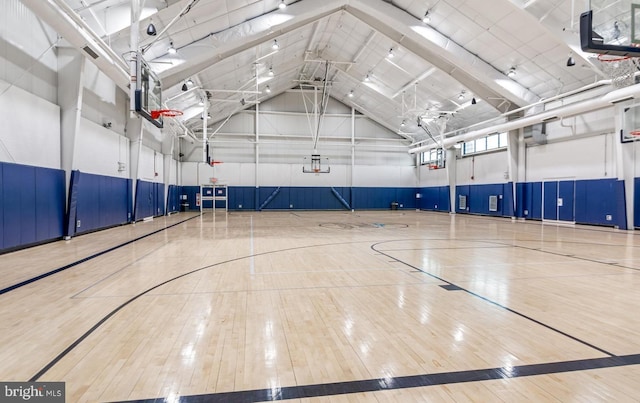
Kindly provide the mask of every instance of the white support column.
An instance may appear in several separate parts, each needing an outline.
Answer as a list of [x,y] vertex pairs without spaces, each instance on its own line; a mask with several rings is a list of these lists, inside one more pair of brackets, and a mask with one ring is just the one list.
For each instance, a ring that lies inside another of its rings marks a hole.
[[58,80],[58,104],[61,110],[61,167],[65,172],[66,199],[68,201],[71,172],[74,168],[74,162],[76,139],[79,129],[83,99],[83,84],[85,57],[76,50],[72,48],[64,47],[57,48],[59,69]]
[[[175,137],[172,135],[165,135],[162,144],[163,166],[164,199],[166,203],[168,194],[168,188],[171,183],[171,165],[173,158],[173,154],[175,141]],[[165,205],[165,214],[167,213],[168,205]]]
[[131,15],[130,38],[130,51],[136,52],[129,56],[131,57],[129,71],[131,80],[129,90],[131,116],[134,116],[135,104],[134,106],[135,98],[137,67],[136,55],[139,47],[139,23],[142,7],[141,0],[131,0]]
[[521,148],[524,148],[524,143],[521,142],[521,137],[522,129],[515,130],[508,131],[507,146],[507,151],[508,165],[507,178],[504,179],[512,182],[511,191],[512,193],[513,213],[514,218],[516,214],[516,207],[519,202],[516,196],[516,183],[519,182],[521,166],[520,164]]
[[[634,172],[636,145],[636,142],[626,143],[621,143],[619,135],[614,135],[616,158],[616,165],[617,179],[624,181],[626,212],[626,219],[627,229],[633,230],[634,226],[634,197],[635,193],[634,180]],[[628,106],[626,102],[621,104],[616,104],[614,109],[615,119],[615,129],[614,133],[619,133],[623,126],[623,110]]]
[[127,129],[127,134],[130,139],[130,159],[129,163],[130,169],[130,176],[132,180],[132,200],[135,207],[135,198],[137,181],[140,177],[140,170],[143,135],[143,122],[139,117],[135,116],[128,120]]
[[[351,185],[352,189],[354,187],[355,171],[355,109],[353,106],[351,109]],[[351,202],[352,204],[352,199]]]
[[256,110],[255,117],[255,177],[256,199],[255,197],[256,209],[259,207],[258,192],[258,188],[260,187],[259,174],[260,155],[259,150],[260,135],[259,112],[259,102],[255,106]]
[[456,209],[456,187],[457,183],[456,179],[457,163],[458,149],[451,147],[453,148],[446,149],[446,169],[448,180],[449,187],[450,191],[450,213],[455,215]]

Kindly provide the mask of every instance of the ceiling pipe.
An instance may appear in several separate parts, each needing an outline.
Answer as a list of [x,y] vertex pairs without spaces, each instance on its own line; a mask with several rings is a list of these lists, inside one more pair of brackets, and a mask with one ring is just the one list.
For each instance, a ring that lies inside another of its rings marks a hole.
[[127,91],[130,83],[129,68],[122,58],[113,51],[67,4],[60,0],[21,0],[23,4],[30,8],[37,17],[46,23],[74,47],[84,54],[90,56],[89,59],[120,88]]
[[[463,131],[466,131],[475,127],[486,125],[509,116],[532,108],[537,106],[544,105],[550,102],[560,100],[564,98],[591,90],[600,87],[611,84],[612,80],[610,78],[605,80],[601,80],[567,92],[548,98],[546,98],[523,107],[518,108],[504,113],[496,117],[480,122],[471,125],[463,128],[457,129],[444,133],[444,137],[455,135]],[[414,143],[410,146],[417,146],[426,142],[430,139],[425,139]]]
[[[469,141],[495,133],[505,132],[553,120],[569,117],[583,113],[594,111],[610,107],[618,103],[630,100],[640,96],[640,84],[636,84],[628,87],[612,91],[600,97],[563,106],[515,120],[494,126],[469,132],[465,134],[447,138],[443,142],[442,147],[448,148],[458,143]],[[408,153],[413,154],[437,148],[436,143],[410,149]]]

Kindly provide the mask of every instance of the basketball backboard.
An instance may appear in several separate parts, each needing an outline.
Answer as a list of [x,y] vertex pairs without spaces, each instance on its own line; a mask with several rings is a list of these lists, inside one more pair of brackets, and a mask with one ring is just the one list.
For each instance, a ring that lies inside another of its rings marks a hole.
[[626,107],[622,111],[622,127],[620,131],[621,138],[621,142],[625,143],[640,140],[640,102]]
[[162,110],[162,85],[160,80],[157,76],[151,69],[148,64],[144,59],[140,51],[136,57],[136,61],[135,104],[135,111],[157,127],[163,128],[163,119],[161,115],[156,118],[152,117],[152,111]]
[[580,18],[581,46],[583,51],[594,53],[636,57],[640,57],[640,0],[589,0],[589,11],[582,14]]

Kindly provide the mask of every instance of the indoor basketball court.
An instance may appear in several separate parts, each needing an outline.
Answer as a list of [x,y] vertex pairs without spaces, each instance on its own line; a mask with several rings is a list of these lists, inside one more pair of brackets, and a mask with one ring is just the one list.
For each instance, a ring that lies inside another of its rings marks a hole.
[[[270,213],[184,214],[83,236],[70,243],[56,243],[2,257],[10,267],[25,267],[24,277],[3,278],[3,344],[14,347],[3,352],[3,377],[43,381],[66,380],[68,401],[119,401],[157,399],[195,401],[251,401],[326,398],[332,401],[537,400],[593,399],[628,401],[635,399],[635,375],[640,361],[636,341],[640,328],[633,314],[640,261],[636,235],[603,228],[554,226],[492,218],[417,212],[276,212]],[[47,256],[46,261],[34,262],[33,253]]]
[[640,1],[489,0],[481,2],[388,0],[251,0],[240,2],[213,0],[5,0],[0,7],[4,30],[0,35],[0,107],[9,111],[0,139],[0,401],[97,402],[497,402],[637,401],[640,390],[640,322],[633,308],[640,304],[640,93]]

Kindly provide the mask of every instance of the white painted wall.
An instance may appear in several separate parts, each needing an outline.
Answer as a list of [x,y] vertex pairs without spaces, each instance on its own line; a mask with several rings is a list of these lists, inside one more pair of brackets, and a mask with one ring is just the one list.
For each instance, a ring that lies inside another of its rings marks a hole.
[[505,172],[508,172],[508,156],[506,151],[496,151],[458,159],[456,169],[456,185],[467,185],[501,183],[508,182],[505,178]]
[[[76,137],[76,141],[74,153],[73,169],[88,173],[116,177],[129,178],[130,172],[130,158],[129,153],[130,147],[130,143],[129,139],[118,134],[113,131],[95,123],[85,118],[81,118],[80,122],[79,131]],[[124,163],[125,170],[120,172],[118,162]]]
[[[0,5],[0,78],[3,82],[0,86],[0,95],[8,87],[7,83],[14,87],[20,88],[51,103],[55,103],[57,99],[57,77],[58,63],[54,45],[58,39],[56,33],[45,24],[41,23],[31,11],[19,0],[1,0]],[[0,98],[6,98],[8,94],[2,94]]]
[[0,110],[5,111],[2,130],[0,130],[0,161],[59,169],[61,165],[60,132],[60,107],[44,99],[34,95],[16,86],[9,87],[8,83],[0,80],[0,87],[7,90],[0,90]]
[[610,134],[581,138],[527,148],[526,153],[526,181],[540,181],[544,179],[556,178],[592,179],[610,177],[616,178],[615,142],[620,140],[611,133]]

